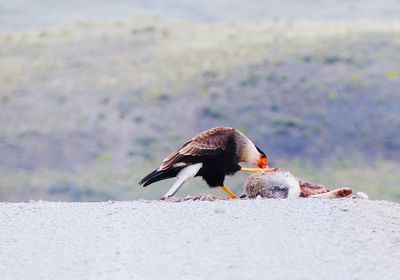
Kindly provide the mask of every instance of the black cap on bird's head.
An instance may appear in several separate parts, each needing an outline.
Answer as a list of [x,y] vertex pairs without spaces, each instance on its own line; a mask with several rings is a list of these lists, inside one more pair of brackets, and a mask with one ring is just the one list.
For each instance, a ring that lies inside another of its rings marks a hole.
[[257,151],[260,153],[260,154],[257,165],[259,166],[257,167],[264,168],[268,168],[268,159],[264,152],[258,147],[256,146]]

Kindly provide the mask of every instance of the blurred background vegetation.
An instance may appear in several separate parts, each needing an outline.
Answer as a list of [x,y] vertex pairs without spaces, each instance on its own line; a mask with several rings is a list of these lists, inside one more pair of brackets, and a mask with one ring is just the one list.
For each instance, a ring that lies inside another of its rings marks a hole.
[[[194,1],[73,1],[25,0],[0,3],[0,201],[26,201],[32,199],[78,201],[157,199],[168,190],[173,181],[163,181],[145,188],[138,187],[139,179],[158,166],[163,158],[198,132],[218,125],[233,126],[244,132],[269,155],[272,165],[289,171],[302,178],[331,186],[349,186],[369,194],[371,198],[400,201],[400,114],[400,3],[394,0],[374,1],[238,1],[234,0]],[[179,196],[201,193],[224,195],[217,190],[209,190],[204,182],[198,179],[178,193]],[[239,174],[227,180],[227,185],[240,194],[247,174]]]

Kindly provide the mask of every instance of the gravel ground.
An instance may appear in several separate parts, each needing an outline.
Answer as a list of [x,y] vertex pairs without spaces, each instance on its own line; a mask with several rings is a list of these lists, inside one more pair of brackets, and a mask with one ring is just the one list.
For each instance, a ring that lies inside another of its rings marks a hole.
[[298,199],[294,200],[260,200],[167,202],[146,201],[93,203],[38,202],[24,203],[0,203],[0,279],[325,279],[396,279],[400,274],[400,204],[380,201]]

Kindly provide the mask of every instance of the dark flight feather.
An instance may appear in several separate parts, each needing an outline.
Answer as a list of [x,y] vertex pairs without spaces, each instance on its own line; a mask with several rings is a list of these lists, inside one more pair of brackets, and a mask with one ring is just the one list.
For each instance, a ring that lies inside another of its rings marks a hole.
[[216,127],[216,128],[203,132],[194,137],[175,152],[169,156],[164,159],[160,166],[159,170],[163,170],[168,169],[175,166],[180,163],[197,163],[202,161],[207,158],[217,156],[222,153],[233,136],[233,128],[220,127]]

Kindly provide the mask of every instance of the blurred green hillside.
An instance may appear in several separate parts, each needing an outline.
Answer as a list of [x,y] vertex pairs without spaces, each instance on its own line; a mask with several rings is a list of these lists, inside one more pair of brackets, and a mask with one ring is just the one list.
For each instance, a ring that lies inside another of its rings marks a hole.
[[[159,20],[146,18],[102,23],[83,23],[51,30],[11,32],[0,37],[0,201],[15,201],[35,199],[80,201],[91,200],[158,198],[167,191],[172,181],[159,182],[144,189],[136,184],[148,172],[157,167],[163,158],[199,131],[218,125],[232,126],[241,129],[268,154],[274,166],[289,170],[299,177],[332,186],[349,186],[369,194],[372,198],[400,201],[400,174],[396,172],[400,165],[400,23],[373,21],[341,22],[301,22],[291,23],[275,21],[251,23],[194,22],[186,20]],[[222,195],[218,190],[209,190],[200,179],[177,195],[209,192]],[[248,174],[241,174],[227,180],[227,184],[239,193]]]

